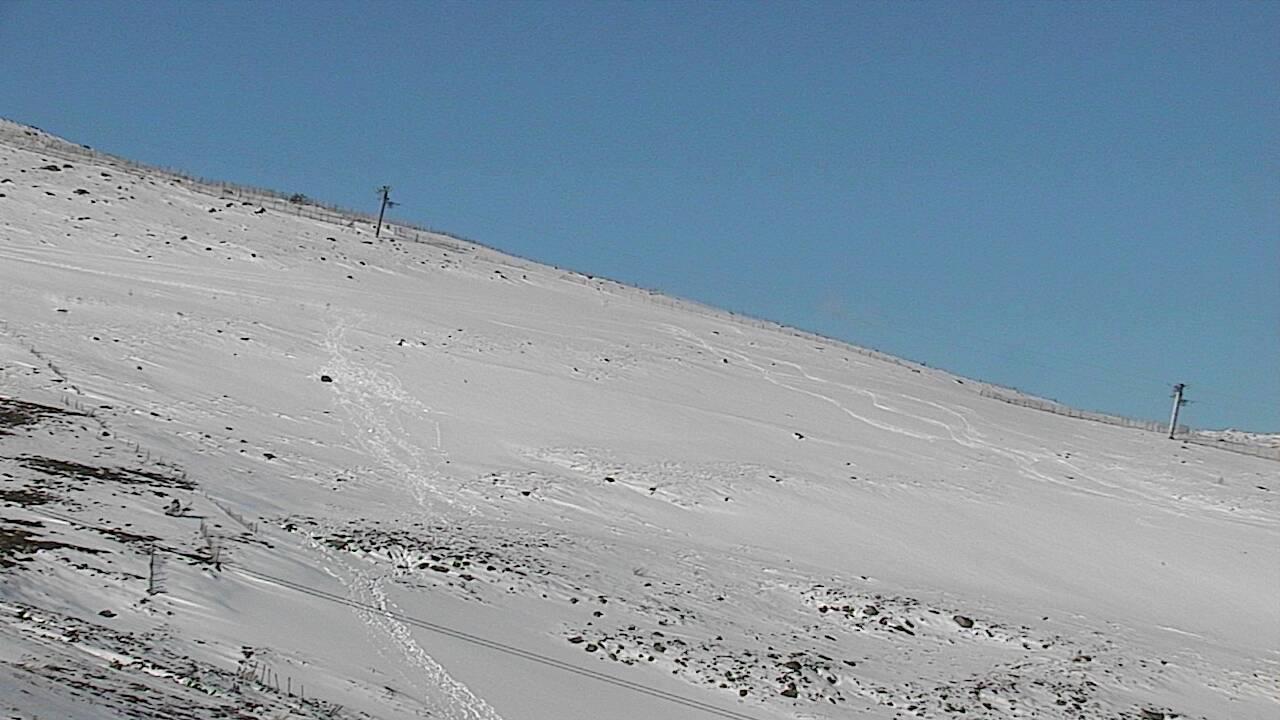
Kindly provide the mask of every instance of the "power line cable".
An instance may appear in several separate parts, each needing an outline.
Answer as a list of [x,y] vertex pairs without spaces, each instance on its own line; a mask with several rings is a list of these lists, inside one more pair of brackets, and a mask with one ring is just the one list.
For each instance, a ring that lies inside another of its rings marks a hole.
[[[1027,363],[1045,369],[1112,384],[1114,376],[1119,376],[1150,385],[1168,386],[1171,381],[1168,377],[1160,380],[1123,371],[1077,358],[1074,365],[1038,362]],[[466,211],[467,216],[488,224],[499,232],[501,228],[513,228],[522,232],[554,238],[567,239],[569,231],[563,227],[548,229],[506,218],[502,219]],[[983,353],[986,358],[994,357],[988,348],[1003,341],[972,333],[962,336],[975,342],[960,344]],[[639,253],[624,245],[610,247],[610,255],[622,255],[635,260],[649,260],[653,256]],[[1024,346],[1019,351],[1054,360],[1063,359],[1061,354]],[[905,330],[900,324],[890,325],[883,322],[872,322],[893,332],[921,338],[925,335]],[[1253,403],[1254,399],[1226,393],[1210,391],[1211,395],[1247,404]],[[409,219],[403,224],[412,229],[449,235],[446,231],[429,229],[415,220]],[[955,325],[938,315],[936,321],[928,323],[936,328],[951,331]],[[354,211],[335,206],[326,208],[336,214],[347,214]],[[1077,369],[1082,365],[1106,374],[1102,375]],[[217,182],[197,179],[212,188]],[[262,192],[262,189],[245,187],[252,192]],[[856,342],[854,338],[839,338],[848,342]],[[109,155],[107,159],[122,160]],[[505,252],[499,248],[493,247],[497,252]],[[545,262],[531,258],[535,262]]]
[[[1022,345],[1019,352],[1038,356],[1042,361],[1026,360],[1022,361],[1043,369],[1065,373],[1079,377],[1113,384],[1118,377],[1152,386],[1167,387],[1172,381],[1168,379],[1157,379],[1117,369],[1113,367],[1082,359],[1075,359],[1068,363],[1060,362],[1064,359],[1063,354]],[[514,228],[519,231],[552,238],[567,239],[563,230],[551,230],[509,220],[501,220],[491,217],[480,216],[479,220],[492,226]],[[987,358],[995,357],[990,349],[1005,342],[1004,340],[975,333],[964,333],[959,335],[961,342],[951,342],[982,353]],[[869,324],[897,333],[917,338],[936,337],[913,331],[904,327],[904,323],[870,320]],[[922,320],[935,329],[950,333],[954,331],[955,322],[935,313],[931,319],[915,318],[911,322],[917,324]],[[634,260],[651,260],[653,255],[638,253],[624,246],[619,245],[610,248],[610,254],[624,256]],[[1241,402],[1253,402],[1248,399],[1223,393],[1214,394]],[[839,338],[847,342],[857,343],[857,338]]]
[[[719,707],[634,681],[624,679],[579,666],[533,651],[514,646],[423,619],[358,601],[290,580],[235,565],[228,565],[229,569],[248,577],[269,582],[283,588],[323,600],[355,609],[380,614],[413,626],[495,651],[500,652],[540,664],[713,715],[734,720],[757,720],[752,716]],[[111,533],[112,529],[101,525],[45,509],[31,512],[85,528]],[[160,543],[153,543],[154,549],[186,557],[193,557],[193,553]]]

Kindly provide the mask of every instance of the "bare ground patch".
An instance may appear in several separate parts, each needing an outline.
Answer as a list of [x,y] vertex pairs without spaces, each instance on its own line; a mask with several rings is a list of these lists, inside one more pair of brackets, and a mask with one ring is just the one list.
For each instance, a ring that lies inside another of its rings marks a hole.
[[162,474],[146,470],[136,469],[93,466],[73,461],[46,457],[29,455],[14,458],[21,466],[55,477],[82,482],[110,482],[126,485],[160,487],[190,490],[195,488],[196,484],[182,477]]
[[6,397],[0,397],[0,436],[14,434],[12,429],[38,424],[46,418],[64,416],[82,416],[78,413],[59,408]]
[[[6,519],[0,522],[0,569],[16,567],[19,563],[28,561],[30,556],[42,550],[62,548],[71,549],[97,554],[101,551],[50,540],[41,539],[34,530],[43,527],[42,523],[15,519]],[[33,530],[24,529],[29,527]]]

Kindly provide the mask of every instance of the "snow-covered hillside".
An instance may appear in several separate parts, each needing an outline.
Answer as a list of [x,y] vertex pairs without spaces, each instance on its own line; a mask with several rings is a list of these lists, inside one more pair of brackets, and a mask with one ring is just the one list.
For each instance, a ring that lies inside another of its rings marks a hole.
[[0,124],[0,707],[7,718],[533,718],[1270,718],[1280,713],[1280,463],[1167,441],[1161,435],[1064,418],[984,398],[960,378],[807,335],[511,257],[448,237],[394,231],[377,241],[367,223],[323,223],[90,156],[17,125]]

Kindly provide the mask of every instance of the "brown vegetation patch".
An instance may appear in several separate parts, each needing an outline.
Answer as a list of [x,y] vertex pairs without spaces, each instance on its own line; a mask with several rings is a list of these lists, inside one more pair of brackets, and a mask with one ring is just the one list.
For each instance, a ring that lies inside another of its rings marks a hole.
[[181,477],[174,477],[139,469],[97,467],[71,461],[37,456],[23,456],[15,460],[24,467],[53,476],[78,480],[84,482],[105,481],[128,485],[140,485],[187,489],[193,489],[195,484]]
[[0,435],[14,434],[11,429],[35,424],[47,417],[69,415],[78,415],[78,413],[50,406],[4,397],[0,397]]
[[26,507],[47,504],[53,502],[57,499],[54,495],[40,490],[25,488],[17,489],[0,489],[0,502],[20,505]]
[[[65,548],[80,550],[96,554],[101,551],[54,541],[40,539],[35,532],[18,527],[0,525],[0,569],[13,567],[27,559],[18,555],[30,555],[44,549]],[[10,519],[6,519],[5,523],[36,528],[43,527],[41,523]]]

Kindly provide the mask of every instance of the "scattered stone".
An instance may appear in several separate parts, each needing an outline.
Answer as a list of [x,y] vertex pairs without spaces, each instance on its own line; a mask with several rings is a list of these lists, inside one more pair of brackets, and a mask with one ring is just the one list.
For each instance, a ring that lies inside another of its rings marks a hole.
[[584,642],[584,638],[581,636],[575,636],[568,639],[568,642],[572,644],[580,644]]
[[333,382],[332,376],[327,375],[320,375],[320,381],[324,383],[329,383]]
[[[107,618],[112,618],[117,616],[117,613],[113,611],[108,609],[104,609],[97,614],[101,616]],[[1162,720],[1163,716],[1162,714],[1159,719]]]
[[785,697],[792,698],[798,697],[798,690],[794,684],[789,684],[786,688],[782,690],[780,694]]
[[877,607],[873,605],[866,605],[863,610],[863,614],[869,616],[873,616],[878,615],[879,611]]
[[956,624],[963,628],[972,628],[974,624],[973,620],[971,618],[961,615],[954,615],[952,618]]
[[1141,711],[1141,717],[1145,720],[1165,720],[1165,715],[1162,711],[1144,708]]

